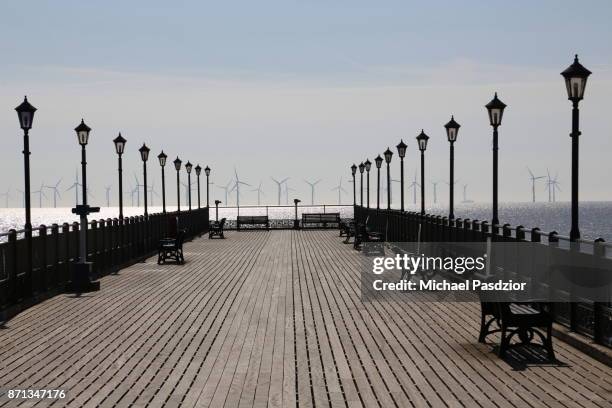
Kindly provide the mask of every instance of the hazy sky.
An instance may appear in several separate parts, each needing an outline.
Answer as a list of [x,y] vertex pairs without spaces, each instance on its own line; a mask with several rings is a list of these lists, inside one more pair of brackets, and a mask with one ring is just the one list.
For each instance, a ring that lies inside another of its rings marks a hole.
[[[267,202],[276,203],[276,189],[270,177],[290,177],[294,195],[309,203],[311,191],[302,179],[323,179],[317,190],[318,201],[337,203],[337,194],[329,189],[350,177],[349,165],[377,155],[403,138],[408,145],[407,178],[412,179],[419,160],[414,137],[423,129],[431,137],[426,169],[427,181],[448,180],[448,147],[443,126],[453,113],[462,126],[456,148],[456,179],[469,185],[470,198],[489,202],[491,193],[491,132],[484,107],[496,90],[508,106],[500,132],[500,200],[527,201],[532,197],[527,165],[538,175],[558,172],[561,200],[569,200],[570,108],[560,72],[570,64],[575,52],[592,72],[581,108],[581,197],[586,200],[611,200],[612,124],[609,119],[612,88],[611,1],[428,1],[239,1],[217,2],[189,1],[106,1],[41,1],[33,3],[5,2],[0,7],[0,133],[2,137],[0,190],[12,189],[15,206],[22,199],[14,190],[23,188],[21,134],[14,109],[26,94],[38,109],[31,135],[33,191],[43,182],[52,184],[63,177],[62,191],[71,184],[80,159],[74,128],[82,118],[93,128],[88,153],[90,183],[98,205],[104,203],[104,185],[113,185],[113,198],[116,202],[116,160],[112,140],[120,130],[128,141],[124,160],[126,191],[142,168],[137,149],[146,141],[155,157],[162,148],[171,156],[213,167],[213,182],[227,184],[235,166],[243,180],[255,186],[262,180]],[[150,173],[160,191],[159,165],[149,162]],[[246,190],[241,204],[256,203],[256,194]],[[447,186],[438,186],[439,201],[447,200]],[[537,186],[540,201],[547,198],[543,182]],[[73,204],[73,194],[62,192],[65,205]],[[400,178],[398,162],[393,161],[394,177]],[[344,196],[345,204],[353,201],[350,193]],[[168,195],[174,200],[174,183]],[[223,193],[214,186],[218,198]]]

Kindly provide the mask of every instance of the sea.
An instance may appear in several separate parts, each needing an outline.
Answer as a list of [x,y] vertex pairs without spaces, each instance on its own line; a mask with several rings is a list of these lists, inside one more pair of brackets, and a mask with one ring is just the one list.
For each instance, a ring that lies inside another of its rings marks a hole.
[[[529,229],[537,226],[543,232],[555,231],[561,235],[569,235],[570,225],[570,202],[539,202],[537,203],[501,203],[499,210],[500,222],[514,226],[521,225]],[[602,238],[612,243],[612,202],[582,202],[580,206],[580,231],[584,239]],[[268,215],[270,219],[292,219],[295,215],[294,206],[249,206],[238,209],[234,207],[219,207],[219,218],[235,219],[237,215]],[[32,208],[32,223],[35,227],[42,224],[49,226],[54,223],[59,223],[78,221],[78,217],[71,213],[70,208]],[[455,208],[455,217],[483,220],[491,220],[491,207],[489,203],[458,203]],[[24,208],[1,208],[0,213],[0,235],[11,229],[19,230],[23,228],[24,220]],[[352,207],[332,205],[320,206],[312,206],[298,207],[298,218],[304,212],[339,212],[342,218],[351,218],[353,214]],[[118,217],[118,207],[104,207],[92,219],[102,219]],[[427,212],[433,214],[447,215],[447,206],[434,204],[428,207]],[[124,207],[124,216],[142,215],[143,211],[142,207]],[[149,213],[161,212],[161,207],[149,207]],[[418,206],[411,203],[407,205],[406,210],[418,210]],[[215,219],[215,207],[210,208],[210,218]],[[168,208],[169,212],[175,208]]]

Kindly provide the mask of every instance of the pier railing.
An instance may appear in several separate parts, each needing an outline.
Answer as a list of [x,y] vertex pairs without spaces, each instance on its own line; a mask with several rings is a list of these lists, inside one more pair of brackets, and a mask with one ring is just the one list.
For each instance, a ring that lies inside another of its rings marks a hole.
[[[545,233],[536,227],[528,228],[523,226],[493,225],[486,221],[456,218],[451,220],[444,216],[394,210],[380,210],[355,206],[355,220],[359,223],[367,223],[369,228],[383,234],[387,242],[481,242],[490,239],[494,241],[513,242],[525,241],[536,242],[569,251],[577,251],[599,257],[611,257],[610,245],[601,238],[593,241],[585,240],[570,242],[569,237],[563,236],[554,231]],[[612,347],[612,303],[581,301],[579,302],[555,303],[553,309],[556,321],[576,332],[591,337],[599,344]]]
[[[78,260],[79,236],[80,225],[75,222],[62,224],[42,225],[34,229],[37,233],[32,235],[32,270],[26,270],[26,235],[23,231],[11,230],[5,234],[7,241],[0,244],[0,319],[9,317],[20,310],[65,290],[71,278],[71,265]],[[147,217],[143,216],[95,220],[91,221],[87,233],[87,245],[88,261],[93,262],[92,274],[94,279],[116,271],[121,268],[150,256],[157,250],[159,239],[175,233],[177,227],[186,230],[186,238],[190,238],[208,231],[208,208],[203,208],[190,211],[152,214]]]

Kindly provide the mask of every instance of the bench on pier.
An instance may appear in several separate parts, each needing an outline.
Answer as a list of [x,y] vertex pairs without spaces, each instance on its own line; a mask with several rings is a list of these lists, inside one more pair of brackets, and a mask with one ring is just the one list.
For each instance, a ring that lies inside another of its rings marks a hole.
[[167,259],[172,259],[178,264],[184,264],[183,245],[185,234],[185,230],[179,230],[176,234],[176,236],[171,238],[165,238],[161,239],[159,243],[158,254],[158,264],[160,265],[166,262]]
[[355,221],[352,219],[347,219],[345,220],[341,220],[339,224],[339,236],[341,237],[345,236],[346,238],[343,243],[349,243],[350,239],[350,238],[355,236]]
[[270,225],[268,216],[237,216],[237,229],[240,230],[242,226],[250,226],[254,228],[259,225],[260,226],[264,226],[268,230],[270,229]]
[[375,243],[375,245],[368,245],[368,253],[379,253],[384,254],[384,238],[383,234],[379,232],[371,231],[367,225],[367,219],[365,223],[359,223],[355,225],[355,230],[354,249],[361,250],[363,243]]
[[[552,341],[552,327],[553,319],[551,311],[551,303],[538,301],[524,302],[493,302],[483,299],[481,291],[481,323],[478,341],[484,343],[487,336],[493,333],[500,333],[501,340],[499,346],[498,355],[503,358],[510,347],[533,345],[543,348],[547,353],[549,359],[554,362],[555,358]],[[519,342],[511,344],[510,340],[517,334]],[[531,343],[536,335],[542,344]]]
[[327,229],[330,224],[335,227],[340,225],[340,213],[302,213],[302,227],[306,227],[307,225],[320,226]]
[[224,228],[226,220],[226,218],[222,218],[220,221],[213,221],[209,223],[209,239],[211,239],[216,236],[222,239],[224,239]]

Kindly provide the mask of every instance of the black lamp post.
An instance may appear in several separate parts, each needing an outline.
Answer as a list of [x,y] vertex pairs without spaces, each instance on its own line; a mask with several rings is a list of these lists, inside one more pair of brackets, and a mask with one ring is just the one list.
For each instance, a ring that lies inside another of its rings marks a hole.
[[161,168],[162,188],[162,198],[163,212],[165,215],[166,211],[166,207],[165,186],[165,167],[167,159],[167,155],[162,151],[158,156],[159,163]]
[[362,161],[359,166],[358,166],[360,174],[360,206],[363,207],[363,174],[365,169],[365,165]]
[[220,200],[215,200],[216,211],[215,214],[216,214],[215,216],[215,220],[218,221],[218,207],[221,202]]
[[391,185],[390,164],[392,159],[393,153],[388,147],[384,154],[385,161],[387,165],[387,209],[390,210],[391,208]]
[[575,241],[580,240],[579,221],[579,137],[581,133],[579,129],[579,103],[583,98],[587,80],[591,72],[579,63],[578,57],[576,54],[573,64],[561,73],[565,80],[569,100],[572,101],[572,132],[569,134],[572,139],[572,169],[571,192],[571,221],[570,240]]
[[401,211],[403,212],[405,207],[404,204],[404,159],[406,152],[407,145],[401,140],[399,144],[395,147],[397,147],[398,154],[400,158],[400,169],[401,175],[400,174],[401,195]]
[[352,205],[356,206],[356,182],[355,177],[357,169],[357,167],[354,163],[351,167],[351,172],[353,180],[353,188],[354,204]]
[[118,175],[119,197],[119,219],[123,219],[123,193],[122,170],[122,156],[124,152],[126,141],[122,136],[120,132],[119,135],[113,140],[118,158]]
[[372,163],[367,158],[365,164],[364,162],[366,173],[367,171],[367,185],[366,183],[367,188],[366,190],[367,196],[366,194],[367,199],[366,200],[368,210],[370,207],[370,172]]
[[188,175],[188,208],[190,212],[192,210],[191,197],[191,173],[193,166],[189,161],[188,161],[185,166],[186,171]]
[[294,229],[299,229],[298,209],[298,204],[302,201],[300,200],[296,198],[297,199],[294,199],[295,212],[294,225]]
[[450,146],[450,159],[449,167],[450,171],[449,180],[449,220],[454,219],[454,144],[457,139],[457,137],[460,126],[454,119],[454,116],[451,116],[451,120],[445,125],[447,136]]
[[176,169],[177,175],[177,212],[180,213],[180,172],[182,161],[177,157],[174,161],[175,171]]
[[206,206],[208,209],[209,205],[209,178],[211,171],[211,170],[207,165],[204,170],[205,171],[206,179]]
[[30,182],[30,161],[29,138],[29,134],[33,121],[34,114],[37,109],[28,102],[27,97],[24,97],[24,101],[19,106],[15,108],[17,112],[20,125],[24,133],[23,139],[24,143],[23,156],[24,154],[24,195],[25,217],[25,233],[26,247],[25,268],[26,290],[31,293],[32,287],[32,258],[33,254],[32,247],[31,203]]
[[383,160],[381,156],[379,155],[375,158],[375,162],[377,170],[377,210],[381,209],[380,208],[380,169],[382,165]]
[[147,198],[148,194],[147,187],[148,186],[147,179],[147,169],[146,165],[148,158],[150,150],[143,142],[142,146],[139,150],[143,164],[144,191],[144,213],[145,217],[148,217],[148,203]]
[[429,138],[422,129],[420,134],[416,137],[418,144],[419,149],[421,153],[421,214],[424,215],[425,213],[425,159],[424,154],[427,147],[427,143]]
[[197,193],[198,209],[202,208],[201,207],[200,202],[200,177],[202,169],[200,165],[198,164],[195,168],[197,179]]
[[496,231],[499,224],[498,209],[498,128],[501,124],[504,111],[506,104],[499,100],[496,92],[494,97],[486,106],[489,116],[490,124],[493,128],[493,205],[492,227]]
[[88,221],[87,216],[91,213],[99,212],[99,207],[90,207],[87,203],[87,198],[86,147],[91,129],[83,121],[74,129],[77,134],[78,141],[81,147],[82,185],[82,205],[76,205],[71,212],[80,216],[79,243],[79,260],[74,266],[73,274],[70,289],[78,293],[86,292],[94,290],[99,290],[99,282],[91,282],[90,277],[91,267],[92,263],[87,262],[87,237]]

